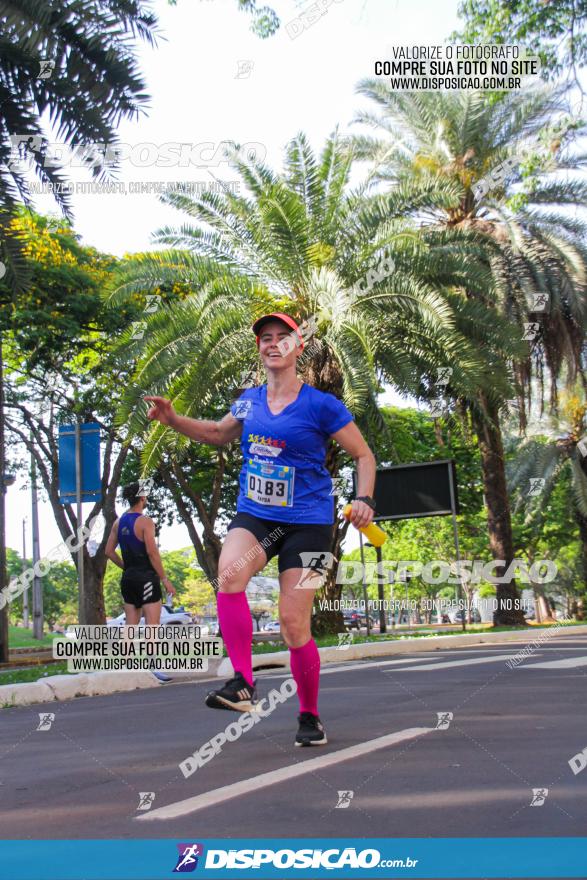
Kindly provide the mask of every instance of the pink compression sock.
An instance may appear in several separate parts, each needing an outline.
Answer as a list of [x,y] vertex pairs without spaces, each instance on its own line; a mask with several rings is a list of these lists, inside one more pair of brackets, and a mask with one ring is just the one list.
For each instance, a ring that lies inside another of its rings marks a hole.
[[300,712],[309,712],[318,716],[318,699],[320,664],[320,656],[315,641],[311,639],[304,645],[297,648],[290,648],[290,659],[292,675],[298,686],[298,695],[300,706]]
[[242,592],[230,594],[223,592],[218,592],[217,597],[218,618],[222,637],[235,672],[240,672],[251,686],[253,682],[252,661],[252,620],[246,593]]

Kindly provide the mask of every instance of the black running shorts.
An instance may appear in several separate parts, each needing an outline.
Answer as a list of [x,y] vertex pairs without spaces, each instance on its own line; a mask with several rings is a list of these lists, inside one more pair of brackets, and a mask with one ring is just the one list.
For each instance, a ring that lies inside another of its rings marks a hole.
[[333,525],[286,523],[259,518],[247,513],[237,513],[227,529],[243,528],[252,533],[263,547],[268,560],[278,555],[278,572],[293,568],[309,568],[317,570],[323,569],[329,565]]
[[136,608],[140,608],[144,605],[156,602],[162,599],[162,594],[159,576],[152,570],[146,569],[141,570],[129,568],[123,574],[121,580],[121,590],[124,603],[132,605]]

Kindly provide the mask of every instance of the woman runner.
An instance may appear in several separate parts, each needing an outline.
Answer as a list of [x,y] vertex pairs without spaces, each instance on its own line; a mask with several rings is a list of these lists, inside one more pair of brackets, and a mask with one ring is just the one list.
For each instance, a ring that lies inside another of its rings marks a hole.
[[258,319],[252,327],[267,376],[267,385],[246,389],[222,421],[197,420],[177,414],[169,400],[151,396],[144,398],[154,404],[147,414],[192,439],[220,447],[240,437],[243,459],[236,515],[229,526],[219,561],[217,605],[220,628],[235,674],[222,688],[210,692],[205,699],[207,707],[251,712],[257,697],[252,668],[252,620],[245,590],[251,578],[277,554],[280,586],[279,614],[282,635],[290,651],[292,674],[297,686],[300,709],[295,746],[325,745],[327,739],[318,711],[320,657],[310,629],[314,592],[319,585],[315,574],[329,557],[335,513],[331,478],[325,466],[328,439],[333,438],[354,459],[357,468],[358,498],[353,502],[350,520],[357,529],[368,525],[374,516],[375,459],[348,410],[336,397],[305,384],[296,375],[296,362],[303,348],[303,338],[297,323],[287,314],[273,313]]

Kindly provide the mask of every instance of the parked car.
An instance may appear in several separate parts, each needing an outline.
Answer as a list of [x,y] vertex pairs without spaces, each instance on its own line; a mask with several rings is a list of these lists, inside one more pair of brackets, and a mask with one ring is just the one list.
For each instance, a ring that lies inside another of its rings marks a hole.
[[275,620],[269,622],[262,627],[262,632],[280,632],[280,624],[279,620]]
[[[166,605],[162,605],[160,623],[162,625],[190,625],[194,624],[194,619],[192,615],[185,611],[185,607],[181,606],[173,608],[171,604]],[[125,624],[125,615],[123,611],[121,614],[107,622],[106,626],[121,626]],[[145,619],[142,615],[139,625],[145,625]]]
[[[461,623],[463,619],[463,614],[465,617],[465,621],[468,622],[468,612],[464,612],[463,610],[459,610],[452,615],[452,623]],[[471,619],[472,623],[481,623],[481,616],[478,610],[475,608],[471,610]]]
[[355,629],[359,630],[361,626],[361,614],[357,611],[347,610],[343,610],[343,619],[345,628],[350,629]]
[[[347,629],[355,629],[359,630],[363,627],[367,627],[367,615],[363,612],[355,610],[343,610],[343,618],[344,624]],[[370,614],[369,619],[370,626],[373,627],[376,622],[374,618]]]

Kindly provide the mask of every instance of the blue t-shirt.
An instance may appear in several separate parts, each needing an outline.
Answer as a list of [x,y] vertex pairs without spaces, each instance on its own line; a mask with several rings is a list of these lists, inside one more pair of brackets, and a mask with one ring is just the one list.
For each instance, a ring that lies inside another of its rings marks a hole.
[[334,520],[334,499],[331,493],[332,480],[324,464],[329,437],[352,421],[353,416],[343,403],[333,395],[303,384],[296,399],[277,415],[272,414],[267,404],[267,385],[246,389],[231,409],[234,416],[243,422],[241,445],[243,457],[237,511],[251,514],[260,518],[288,523],[313,524],[332,524]]

